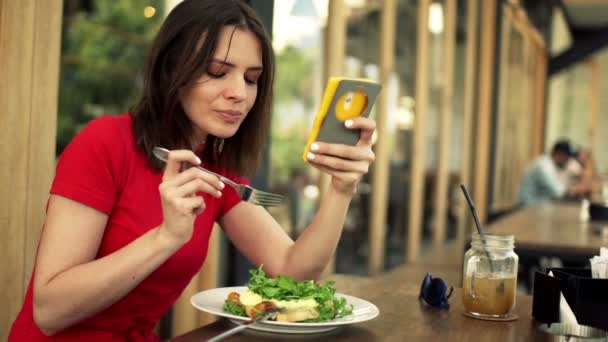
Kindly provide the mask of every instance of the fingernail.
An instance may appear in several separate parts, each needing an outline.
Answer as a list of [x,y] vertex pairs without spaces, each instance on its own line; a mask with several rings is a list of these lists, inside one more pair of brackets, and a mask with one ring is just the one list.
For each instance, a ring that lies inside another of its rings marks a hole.
[[196,157],[197,166],[198,165],[202,164],[201,163],[201,161],[199,157]]
[[224,189],[225,185],[223,182],[220,182],[220,188],[223,189]]
[[308,154],[307,152],[307,157],[309,160],[313,160],[315,157],[315,155],[314,154],[309,152]]
[[316,143],[312,143],[310,147],[310,150],[315,151],[317,151],[319,149],[319,145]]
[[222,192],[220,191],[216,191],[217,197],[221,197],[222,196]]
[[353,126],[354,123],[353,120],[349,120],[351,119],[345,121],[345,126],[349,128]]

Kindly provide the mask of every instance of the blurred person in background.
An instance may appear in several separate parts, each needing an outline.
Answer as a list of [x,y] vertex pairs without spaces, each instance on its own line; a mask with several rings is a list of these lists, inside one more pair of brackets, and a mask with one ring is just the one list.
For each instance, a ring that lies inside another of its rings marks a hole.
[[[210,174],[186,165],[202,165],[239,183],[249,183],[248,177],[255,173],[270,127],[270,109],[274,68],[274,55],[271,43],[257,15],[242,1],[184,0],[171,11],[154,40],[146,65],[143,94],[131,113],[103,116],[92,121],[73,139],[60,156],[51,189],[34,268],[22,308],[9,334],[9,342],[66,341],[161,341],[152,329],[177,299],[204,262],[213,225],[217,222],[234,245],[255,266],[263,265],[268,276],[287,275],[299,280],[318,278],[336,249],[356,187],[374,159],[372,140],[376,122],[368,118],[355,118],[344,123],[346,127],[360,132],[360,139],[355,146],[317,142],[308,157],[309,164],[330,175],[331,180],[313,220],[294,242],[263,207],[241,201],[235,190]],[[171,149],[166,165],[155,159],[152,151],[156,145]]]
[[518,200],[520,205],[524,206],[543,201],[578,198],[588,195],[592,188],[591,182],[587,178],[582,176],[586,172],[581,164],[577,161],[578,151],[576,147],[567,139],[560,139],[552,147],[550,154],[545,154],[535,159],[527,169],[521,181]]
[[581,146],[576,148],[576,157],[570,158],[565,168],[560,171],[560,175],[565,183],[569,185],[581,182],[586,182],[591,184],[595,189],[599,177],[593,156],[590,150]]

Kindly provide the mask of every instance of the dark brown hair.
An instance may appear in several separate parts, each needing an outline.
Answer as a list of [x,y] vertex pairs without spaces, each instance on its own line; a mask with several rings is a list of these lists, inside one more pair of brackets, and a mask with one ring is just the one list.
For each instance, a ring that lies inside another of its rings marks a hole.
[[259,18],[250,6],[239,0],[185,0],[174,8],[165,20],[158,33],[148,54],[144,74],[143,95],[132,111],[133,119],[133,132],[137,145],[146,155],[152,167],[160,171],[161,165],[153,158],[152,151],[155,146],[160,146],[170,149],[192,149],[193,125],[183,110],[179,97],[179,89],[190,85],[206,73],[209,64],[213,57],[221,30],[226,26],[231,26],[254,33],[258,39],[262,50],[263,71],[258,80],[257,98],[249,113],[234,136],[223,140],[209,135],[206,140],[204,150],[200,155],[202,159],[227,170],[244,176],[250,176],[254,174],[261,159],[265,141],[269,131],[271,114],[270,110],[274,72],[274,55],[271,42]]

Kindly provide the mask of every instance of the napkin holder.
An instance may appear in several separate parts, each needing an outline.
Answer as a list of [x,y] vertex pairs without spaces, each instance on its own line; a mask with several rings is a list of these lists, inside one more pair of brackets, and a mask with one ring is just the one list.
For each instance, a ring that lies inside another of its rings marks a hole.
[[593,327],[604,330],[608,330],[608,283],[608,279],[591,279],[591,270],[587,268],[548,268],[547,273],[552,272],[553,276],[539,272],[535,272],[532,315],[538,321],[544,323],[558,323],[560,319],[560,293],[562,293],[579,324]]

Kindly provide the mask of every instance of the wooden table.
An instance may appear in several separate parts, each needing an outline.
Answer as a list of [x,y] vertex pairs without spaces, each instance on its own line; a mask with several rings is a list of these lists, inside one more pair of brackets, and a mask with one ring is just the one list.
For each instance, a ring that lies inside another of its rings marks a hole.
[[[547,337],[537,329],[538,324],[531,319],[531,296],[518,295],[515,312],[520,318],[513,322],[493,322],[464,317],[461,299],[461,289],[455,289],[450,301],[452,307],[448,310],[441,310],[425,306],[418,301],[420,279],[407,278],[413,275],[411,270],[403,268],[379,277],[361,277],[341,275],[334,275],[330,278],[336,280],[336,287],[338,291],[365,299],[377,305],[381,313],[376,319],[364,323],[347,326],[328,333],[317,335],[282,335],[249,331],[230,337],[225,341],[253,341],[303,339],[342,341],[501,341],[542,341]],[[220,333],[233,326],[230,322],[220,320],[173,339],[173,342],[203,341]],[[420,269],[413,273],[419,275]]]
[[529,251],[544,255],[553,255],[563,257],[573,256],[586,258],[598,254],[601,246],[608,246],[608,240],[603,239],[594,227],[594,223],[580,221],[580,204],[555,202],[557,203],[545,203],[521,209],[487,226],[488,232],[503,234],[513,234],[515,238],[516,252],[523,251]]

